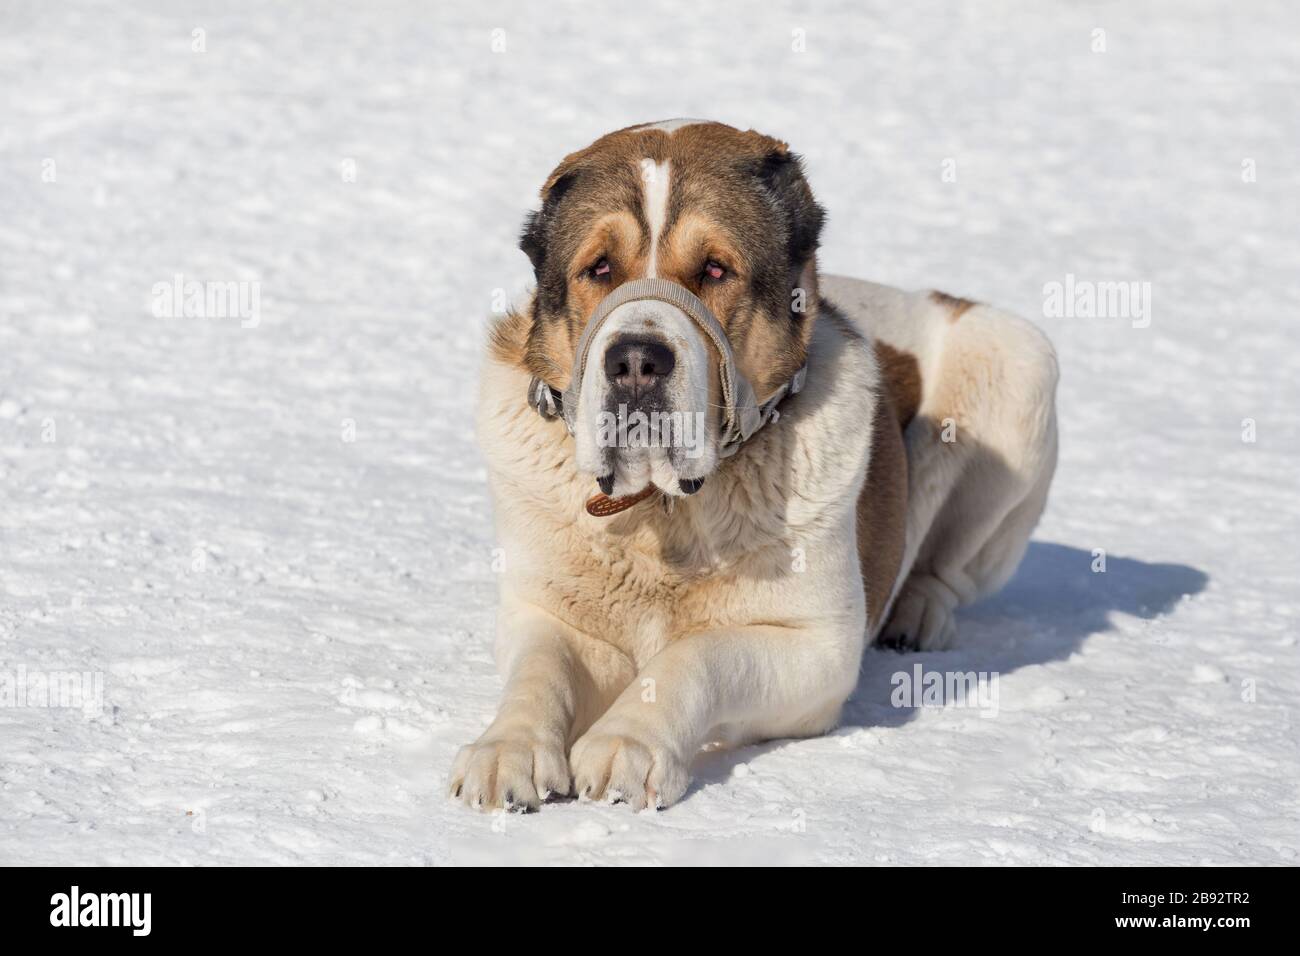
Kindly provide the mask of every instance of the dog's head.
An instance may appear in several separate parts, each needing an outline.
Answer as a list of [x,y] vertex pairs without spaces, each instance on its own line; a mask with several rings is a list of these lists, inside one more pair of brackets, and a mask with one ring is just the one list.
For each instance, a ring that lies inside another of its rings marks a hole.
[[[542,207],[526,220],[520,246],[533,263],[537,285],[523,351],[524,364],[535,377],[564,390],[575,375],[575,350],[596,308],[612,290],[631,280],[655,276],[683,286],[700,299],[724,329],[738,370],[761,402],[803,366],[816,312],[816,249],[824,215],[805,181],[798,157],[777,139],[711,122],[677,121],[622,129],[565,158],[542,186]],[[592,474],[608,494],[632,494],[652,484],[669,495],[691,494],[718,464],[721,415],[719,349],[683,309],[663,301],[635,299],[615,308],[590,339],[577,408],[567,409],[577,442],[579,470]]]

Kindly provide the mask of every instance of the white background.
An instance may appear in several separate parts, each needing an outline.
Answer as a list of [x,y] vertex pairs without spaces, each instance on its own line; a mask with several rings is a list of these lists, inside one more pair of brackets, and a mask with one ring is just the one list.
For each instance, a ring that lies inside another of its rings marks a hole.
[[[938,4],[590,4],[139,4],[5,0],[0,15],[0,672],[100,671],[105,711],[0,707],[0,863],[435,863],[497,859],[629,863],[704,860],[897,863],[1294,863],[1300,841],[1297,694],[1300,225],[1300,20],[1288,3],[992,4],[979,16]],[[703,755],[687,799],[663,814],[563,803],[524,818],[477,815],[443,796],[450,757],[489,722],[500,686],[490,655],[495,596],[490,508],[470,425],[477,367],[495,289],[518,299],[531,274],[514,238],[542,180],[559,158],[615,127],[680,115],[711,117],[783,137],[802,155],[828,217],[823,268],[992,302],[1038,320],[1061,352],[1061,461],[1050,504],[1020,575],[1003,594],[962,614],[958,651],[909,657],[870,651],[842,728],[826,738]],[[890,707],[890,674],[913,666],[1000,673],[1000,712]],[[1076,277],[1152,283],[1152,323],[1043,317],[1043,285]],[[153,316],[150,290],[179,273],[189,280],[260,282],[261,323]],[[1107,573],[1091,572],[1094,548],[1107,551]]]

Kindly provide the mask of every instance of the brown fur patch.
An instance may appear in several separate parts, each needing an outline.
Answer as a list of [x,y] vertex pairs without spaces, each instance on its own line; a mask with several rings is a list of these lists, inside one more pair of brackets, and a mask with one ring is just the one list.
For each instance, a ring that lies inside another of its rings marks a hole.
[[528,308],[522,311],[512,308],[504,315],[490,323],[488,330],[488,350],[493,359],[507,366],[521,368],[525,366],[525,354],[529,329]]
[[930,300],[950,310],[949,321],[956,322],[964,313],[977,304],[971,300],[950,295],[940,291],[932,291],[929,295]]
[[881,394],[878,399],[873,429],[871,454],[867,477],[857,502],[857,533],[860,565],[866,594],[869,636],[875,634],[883,622],[883,616],[902,562],[904,550],[908,482],[906,454],[895,408],[888,394]]
[[897,349],[877,339],[874,345],[884,384],[900,427],[904,430],[915,416],[922,400],[922,380],[918,363],[915,356]]

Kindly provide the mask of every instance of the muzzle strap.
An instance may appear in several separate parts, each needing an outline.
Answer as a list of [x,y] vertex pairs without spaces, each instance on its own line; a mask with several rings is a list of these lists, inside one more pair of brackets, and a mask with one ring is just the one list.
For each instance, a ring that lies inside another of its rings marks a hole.
[[719,448],[720,457],[728,457],[765,425],[779,418],[778,406],[785,398],[802,390],[806,377],[806,365],[763,402],[759,403],[750,384],[738,370],[725,330],[702,301],[683,285],[652,276],[622,284],[600,302],[585,328],[576,350],[573,375],[569,387],[561,393],[535,376],[530,382],[528,401],[544,419],[563,418],[570,433],[575,431],[579,392],[587,366],[591,342],[611,313],[626,303],[642,300],[662,301],[679,309],[695,323],[715,347],[720,357],[720,374],[724,413]]
[[720,444],[719,451],[720,457],[729,457],[737,452],[742,444],[765,425],[777,422],[780,417],[779,405],[787,398],[802,391],[806,380],[807,364],[799,368],[791,379],[780,386],[765,402],[758,406],[758,415],[751,430],[747,433],[738,430],[726,436]]

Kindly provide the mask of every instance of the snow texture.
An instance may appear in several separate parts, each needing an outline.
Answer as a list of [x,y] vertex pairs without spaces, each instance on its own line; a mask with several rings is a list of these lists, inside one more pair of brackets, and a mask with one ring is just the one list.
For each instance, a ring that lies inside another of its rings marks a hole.
[[[1300,841],[1297,698],[1300,225],[1300,14],[1287,2],[1000,3],[977,15],[940,3],[558,5],[520,2],[206,5],[6,0],[0,16],[0,864],[404,864],[500,861],[590,863],[1295,863]],[[496,585],[485,470],[472,438],[473,397],[487,317],[503,295],[518,301],[531,276],[515,235],[547,172],[565,153],[625,124],[700,114],[782,136],[801,152],[828,219],[822,267],[906,287],[937,287],[1034,317],[1061,352],[1062,457],[1049,508],[1018,576],[1002,594],[962,613],[959,649],[910,657],[870,650],[841,728],[825,738],[702,754],[687,798],[664,813],[565,802],[528,816],[478,815],[444,796],[450,759],[490,721],[501,685],[491,657]],[[1045,316],[1046,283],[1150,282],[1150,320]],[[894,708],[892,674],[996,672],[999,707]],[[175,278],[259,290],[258,320],[156,316],[154,287]],[[40,683],[72,671],[102,682],[102,709],[38,706]]]

